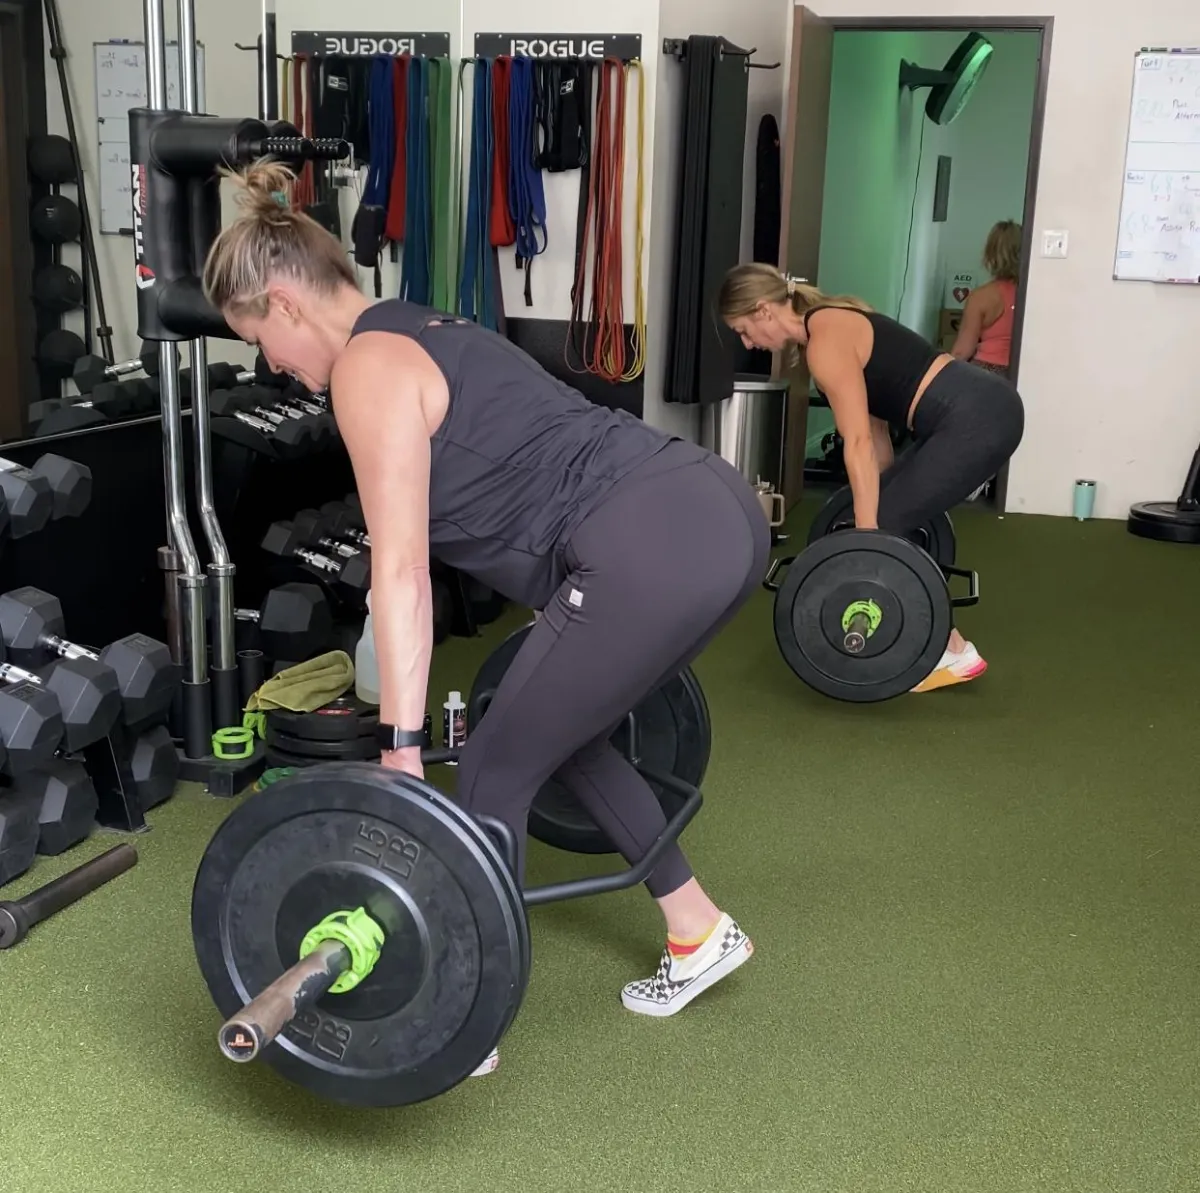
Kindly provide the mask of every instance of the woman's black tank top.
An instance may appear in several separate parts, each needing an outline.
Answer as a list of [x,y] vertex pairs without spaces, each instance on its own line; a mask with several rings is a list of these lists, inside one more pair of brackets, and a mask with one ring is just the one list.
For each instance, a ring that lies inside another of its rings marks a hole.
[[[921,381],[929,368],[942,353],[917,333],[885,315],[873,312],[860,312],[872,325],[874,340],[870,357],[863,369],[870,414],[900,429],[906,428],[908,411]],[[832,308],[814,307],[805,314],[804,323],[807,332],[809,318],[819,310]]]
[[552,376],[505,338],[472,322],[400,300],[386,300],[362,313],[351,334],[380,331],[411,337],[430,355],[445,377],[450,395],[446,417],[431,439],[430,548],[432,555],[480,580],[512,600],[536,609],[543,608],[566,575],[562,552],[574,527],[594,508],[617,481],[668,444],[673,438],[630,414],[596,405]]

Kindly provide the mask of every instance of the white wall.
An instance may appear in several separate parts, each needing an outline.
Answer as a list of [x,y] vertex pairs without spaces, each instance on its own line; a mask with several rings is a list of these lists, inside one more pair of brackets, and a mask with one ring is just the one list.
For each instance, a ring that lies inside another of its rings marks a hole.
[[[1038,192],[1032,220],[1036,229],[1066,229],[1070,234],[1068,258],[1032,260],[1019,384],[1026,404],[1026,436],[1011,465],[1008,502],[1011,511],[1069,515],[1073,480],[1085,476],[1098,481],[1097,516],[1121,518],[1131,502],[1175,495],[1200,435],[1200,383],[1196,378],[1194,341],[1200,324],[1200,293],[1192,288],[1112,281],[1134,53],[1143,45],[1195,45],[1198,29],[1195,0],[1147,0],[1135,5],[1096,5],[1093,0],[1048,0],[1033,7],[1022,0],[990,0],[988,16],[1024,16],[1032,9],[1055,17]],[[965,0],[911,0],[903,6],[881,0],[810,0],[809,8],[828,18],[886,16],[979,17],[980,6]]]
[[[661,54],[660,44],[647,48],[647,56],[659,59],[653,130],[653,188],[649,272],[649,328],[645,382],[644,418],[679,435],[696,438],[700,429],[698,407],[663,403],[675,244],[676,203],[678,194],[684,67]],[[742,48],[758,48],[753,61],[766,64],[780,62],[779,70],[750,70],[749,79],[746,152],[743,162],[742,258],[751,260],[755,196],[755,160],[758,123],[765,113],[773,113],[783,130],[792,14],[786,0],[741,0],[735,7],[726,0],[660,0],[658,40],[696,35],[725,37]]]
[[[98,152],[93,43],[119,38],[139,42],[144,39],[143,10],[139,0],[107,0],[104,4],[83,0],[69,0],[61,6],[71,97],[85,175],[107,317],[114,334],[113,345],[117,360],[135,357],[138,347],[132,237],[99,234]],[[208,112],[222,116],[253,116],[257,114],[256,55],[236,50],[234,43],[253,44],[260,27],[260,5],[252,0],[200,0],[196,5],[197,37],[205,45],[205,88]],[[47,61],[48,131],[66,135],[66,127],[56,69]],[[251,363],[254,355],[236,342],[212,340],[209,359]],[[166,0],[166,27],[169,39],[175,37],[177,7]],[[63,261],[82,272],[78,250],[67,246]],[[82,331],[82,316],[64,319],[64,325]]]
[[[942,249],[946,270],[955,271],[968,267],[980,271],[980,256],[989,230],[998,220],[1011,219],[1020,222],[1024,205],[1029,141],[1037,76],[1037,35],[1029,32],[988,32],[996,51],[964,112],[946,131],[953,137],[945,151],[953,156],[949,216],[943,228]],[[940,34],[956,44],[961,34]],[[937,164],[927,158],[923,168],[935,169]]]

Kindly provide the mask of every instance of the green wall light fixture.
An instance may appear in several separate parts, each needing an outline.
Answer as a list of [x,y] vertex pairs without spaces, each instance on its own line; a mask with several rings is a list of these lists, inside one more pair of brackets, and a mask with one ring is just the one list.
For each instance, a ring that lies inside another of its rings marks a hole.
[[931,88],[925,110],[928,118],[936,125],[948,125],[961,114],[974,88],[982,76],[994,52],[994,45],[980,34],[973,32],[966,36],[949,57],[944,67],[939,69],[921,67],[902,59],[899,75],[899,87],[914,90],[923,87]]

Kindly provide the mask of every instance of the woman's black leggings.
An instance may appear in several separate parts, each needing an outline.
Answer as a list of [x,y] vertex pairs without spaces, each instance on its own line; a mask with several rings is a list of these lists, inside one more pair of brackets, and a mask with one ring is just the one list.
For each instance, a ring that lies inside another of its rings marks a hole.
[[[667,823],[656,795],[631,764],[608,742],[611,734],[641,700],[696,657],[762,581],[771,547],[767,520],[751,486],[727,462],[688,443],[673,442],[618,483],[572,534],[566,557],[570,573],[531,630],[459,758],[458,799],[468,809],[507,821],[520,843],[518,876],[522,878],[529,807],[540,786],[552,776],[568,789],[631,864],[642,858]],[[671,847],[645,884],[656,898],[673,892],[693,876],[679,846]]]
[[996,374],[957,359],[944,367],[933,379],[918,402],[912,423],[915,441],[881,477],[878,517],[879,529],[900,535],[908,534],[930,519],[947,512],[994,476],[1019,446],[1024,430],[1023,402],[1011,382]]

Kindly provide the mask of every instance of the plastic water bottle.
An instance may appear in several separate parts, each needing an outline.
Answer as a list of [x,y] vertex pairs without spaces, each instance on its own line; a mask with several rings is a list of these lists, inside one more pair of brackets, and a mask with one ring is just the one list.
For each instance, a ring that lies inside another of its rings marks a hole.
[[[449,698],[443,705],[443,746],[450,749],[459,749],[466,741],[466,709],[460,691],[450,691]],[[457,765],[452,762],[447,765]]]
[[369,591],[366,598],[367,611],[362,634],[357,644],[355,654],[355,690],[357,698],[365,703],[378,706],[380,702],[380,679],[374,639],[371,609],[371,595]]

